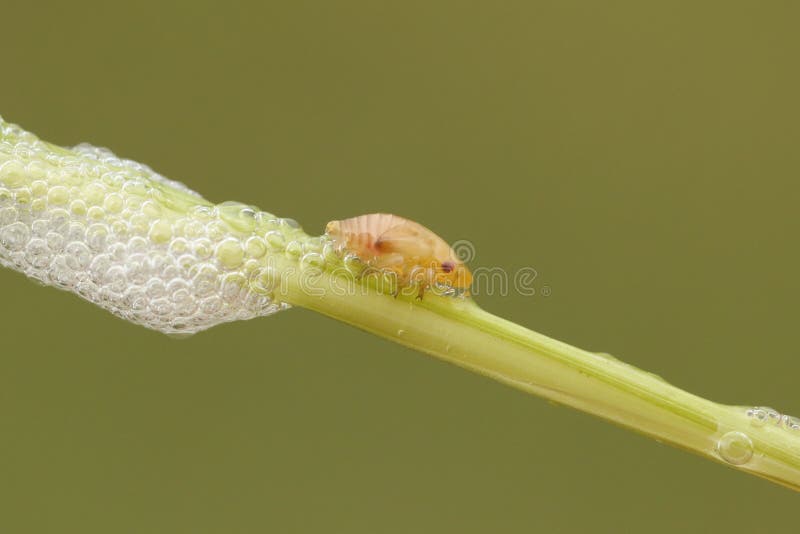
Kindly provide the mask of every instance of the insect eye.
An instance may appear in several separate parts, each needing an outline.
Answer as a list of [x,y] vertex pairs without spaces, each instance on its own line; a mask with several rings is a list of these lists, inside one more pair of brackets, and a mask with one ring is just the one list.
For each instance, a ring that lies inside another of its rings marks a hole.
[[443,272],[448,273],[452,272],[454,270],[455,266],[453,262],[443,262],[441,265]]

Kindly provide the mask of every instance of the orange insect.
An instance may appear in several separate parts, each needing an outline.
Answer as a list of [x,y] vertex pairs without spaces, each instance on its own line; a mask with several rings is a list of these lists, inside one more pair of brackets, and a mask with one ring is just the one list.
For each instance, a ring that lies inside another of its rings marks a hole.
[[454,251],[444,240],[427,228],[416,222],[391,214],[375,213],[327,223],[326,234],[347,254],[352,254],[365,264],[384,273],[393,273],[397,278],[396,296],[402,288],[418,285],[417,299],[422,299],[425,290],[433,286],[448,288],[466,294],[472,280],[471,273]]

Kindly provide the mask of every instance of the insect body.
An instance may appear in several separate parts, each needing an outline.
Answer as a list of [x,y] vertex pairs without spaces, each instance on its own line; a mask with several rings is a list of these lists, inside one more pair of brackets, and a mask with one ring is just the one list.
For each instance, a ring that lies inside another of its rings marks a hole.
[[328,223],[325,232],[347,254],[352,254],[369,267],[394,275],[397,280],[395,295],[405,287],[418,286],[417,298],[421,299],[426,289],[432,286],[442,287],[466,293],[472,281],[472,276],[469,270],[445,241],[427,228],[416,222],[391,214],[376,213]]

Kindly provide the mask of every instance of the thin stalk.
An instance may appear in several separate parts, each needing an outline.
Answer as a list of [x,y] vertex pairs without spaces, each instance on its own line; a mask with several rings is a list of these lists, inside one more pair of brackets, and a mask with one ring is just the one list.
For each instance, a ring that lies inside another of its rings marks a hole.
[[[608,356],[586,352],[487,313],[469,299],[428,295],[420,302],[404,295],[396,300],[366,279],[355,280],[344,259],[330,253],[327,240],[306,235],[296,223],[237,203],[211,204],[179,184],[167,182],[145,167],[118,159],[107,151],[85,146],[71,150],[53,146],[0,119],[0,264],[48,284],[70,290],[128,320],[165,332],[183,335],[229,321],[276,313],[286,304],[302,306],[550,400],[582,410],[654,438],[800,491],[800,420],[767,409],[721,405],[678,389],[660,378]],[[121,276],[128,276],[133,287],[117,287]],[[114,236],[119,242],[107,247],[106,237]],[[142,290],[143,279],[155,290]]]
[[745,407],[722,405],[681,390],[657,376],[624,363],[612,357],[588,352],[530,330],[486,312],[471,300],[427,295],[422,302],[404,296],[396,299],[370,288],[344,293],[334,274],[322,271],[316,276],[308,277],[288,267],[276,269],[282,274],[280,294],[289,303],[316,311],[359,328],[489,377],[519,389],[600,417],[643,434],[796,490],[800,490],[800,436],[777,420],[773,423],[752,417]]

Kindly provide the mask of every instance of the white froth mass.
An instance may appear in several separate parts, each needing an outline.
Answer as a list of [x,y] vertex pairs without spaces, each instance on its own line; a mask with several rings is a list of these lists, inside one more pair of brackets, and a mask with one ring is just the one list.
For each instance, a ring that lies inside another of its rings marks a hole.
[[166,333],[192,333],[225,322],[273,314],[289,306],[276,298],[269,270],[269,257],[316,253],[320,242],[305,235],[294,221],[280,218],[242,203],[212,204],[179,182],[166,179],[144,165],[115,156],[111,151],[83,143],[71,149],[54,146],[0,118],[0,264],[46,284],[71,291],[127,320]]

